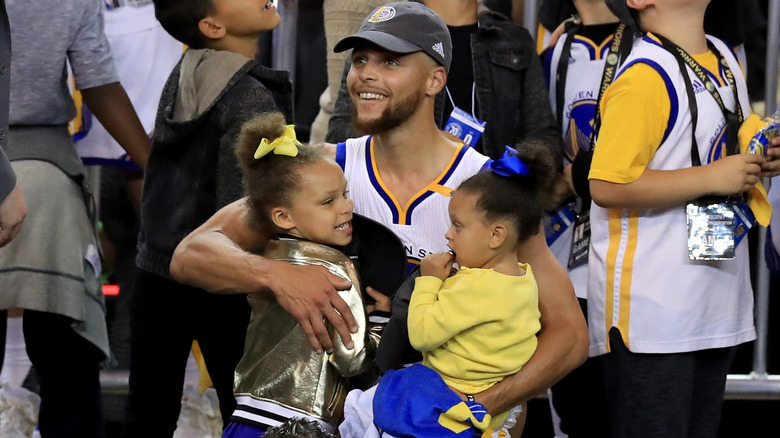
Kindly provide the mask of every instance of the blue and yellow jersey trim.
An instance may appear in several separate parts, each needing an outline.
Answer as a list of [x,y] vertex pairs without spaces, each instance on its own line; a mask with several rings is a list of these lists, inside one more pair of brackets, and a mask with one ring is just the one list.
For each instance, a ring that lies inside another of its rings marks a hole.
[[[695,57],[708,77],[715,83],[717,87],[724,87],[729,86],[728,80],[723,65],[717,61],[717,57],[711,52],[704,55],[696,55]],[[724,127],[719,134],[718,138],[714,141],[706,156],[701,157],[705,164],[713,162],[725,156],[725,150],[727,129]],[[643,38],[648,42],[662,47],[661,42],[655,35],[649,34]],[[668,76],[661,75],[669,86],[667,86],[672,102],[673,110],[676,109],[676,105],[675,99],[671,97],[670,82],[667,82]],[[660,68],[655,69],[660,73]],[[665,134],[664,140],[667,138]],[[714,70],[717,74],[713,73]]]
[[[590,59],[591,61],[605,59],[609,51],[614,36],[612,34],[601,43],[603,44],[597,44],[589,38],[579,35],[575,35],[572,44],[577,43],[582,45],[588,50]],[[552,62],[553,58],[554,46],[539,53],[542,55],[543,68],[544,76],[548,87],[550,87],[552,82],[552,78],[555,74],[553,70]],[[561,38],[567,38],[564,34]]]
[[542,24],[538,24],[537,29],[536,36],[537,54],[540,54],[546,50],[547,48],[545,44],[545,38],[548,32],[548,31]]
[[[702,63],[701,66],[709,78],[719,87],[728,85],[724,70],[722,65],[716,61],[717,65],[717,74],[714,74],[712,68],[716,64],[710,65],[706,63]],[[648,33],[642,38],[647,42],[663,47],[660,39],[651,33]],[[701,55],[691,55],[698,60],[697,61],[701,63]]]
[[402,207],[382,180],[381,176],[377,167],[373,152],[373,137],[369,137],[366,141],[368,142],[365,154],[366,165],[369,179],[377,194],[381,197],[392,213],[392,223],[400,225],[412,225],[412,216],[414,209],[429,197],[436,193],[449,197],[454,189],[445,185],[463,158],[469,146],[461,144],[442,173],[432,182],[418,192]]
[[69,130],[73,142],[77,142],[86,136],[91,128],[92,124],[92,113],[83,101],[82,94],[75,86],[75,80],[70,77],[70,82],[72,97],[76,111],[76,116],[69,122]]
[[[625,345],[630,347],[629,330],[629,325],[631,298],[630,294],[634,260],[637,246],[639,217],[637,210],[631,210],[609,209],[609,243],[606,260],[606,333],[608,334],[612,327],[617,327],[621,334]],[[616,304],[618,305],[617,321],[614,320]],[[609,342],[607,338],[606,343],[609,350]],[[617,298],[618,303],[614,303]]]
[[592,40],[586,37],[579,35],[575,35],[574,38],[573,43],[579,43],[589,50],[590,60],[600,60],[605,58],[608,52],[614,37],[613,35],[608,36],[601,44],[597,44]]
[[668,138],[677,120],[679,111],[679,103],[676,90],[671,78],[667,73],[656,61],[646,58],[640,58],[632,61],[623,67],[616,77],[615,80],[623,74],[631,66],[638,63],[642,63],[647,65],[657,72],[665,84],[667,95],[670,101],[670,112],[663,138],[661,144]]

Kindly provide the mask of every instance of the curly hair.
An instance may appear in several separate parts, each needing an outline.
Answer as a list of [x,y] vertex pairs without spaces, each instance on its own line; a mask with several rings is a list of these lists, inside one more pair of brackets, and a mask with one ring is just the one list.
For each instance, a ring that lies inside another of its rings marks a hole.
[[268,429],[263,437],[267,438],[336,438],[335,435],[323,431],[315,421],[295,417],[289,419],[278,426]]
[[515,224],[518,235],[518,242],[522,242],[539,232],[541,222],[545,213],[546,197],[555,174],[555,164],[547,149],[540,142],[529,140],[517,145],[517,155],[529,169],[528,174],[508,177],[497,174],[488,169],[478,173],[462,182],[457,190],[478,196],[476,206],[485,216],[487,222],[503,219],[509,219]]
[[311,164],[329,159],[322,148],[303,145],[298,147],[298,156],[291,157],[270,153],[260,159],[254,159],[254,152],[263,138],[275,139],[283,135],[285,128],[285,117],[279,112],[262,114],[248,121],[242,126],[235,151],[236,156],[243,171],[243,184],[245,195],[249,197],[250,219],[255,225],[266,226],[271,222],[270,215],[271,209],[280,206],[290,207],[292,195],[299,190],[300,176],[302,169]]

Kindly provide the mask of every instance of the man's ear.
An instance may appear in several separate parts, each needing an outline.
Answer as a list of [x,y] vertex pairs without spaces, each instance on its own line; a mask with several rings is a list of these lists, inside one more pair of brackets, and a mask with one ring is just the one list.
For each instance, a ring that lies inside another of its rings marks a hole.
[[271,218],[273,223],[278,227],[286,231],[288,231],[296,227],[293,219],[288,213],[286,209],[282,207],[276,207],[271,210]]
[[655,4],[655,0],[626,0],[628,8],[639,10],[642,10],[650,6],[654,6]]
[[426,92],[427,95],[431,96],[435,96],[445,87],[447,78],[447,74],[443,66],[437,66],[431,71],[431,75],[429,77]]
[[497,249],[505,242],[507,238],[508,230],[506,224],[502,222],[498,222],[493,224],[491,232],[491,238],[488,246],[492,249]]
[[211,16],[207,16],[199,21],[198,24],[199,31],[206,37],[210,39],[219,39],[225,36],[226,32],[226,28],[220,24],[215,18]]

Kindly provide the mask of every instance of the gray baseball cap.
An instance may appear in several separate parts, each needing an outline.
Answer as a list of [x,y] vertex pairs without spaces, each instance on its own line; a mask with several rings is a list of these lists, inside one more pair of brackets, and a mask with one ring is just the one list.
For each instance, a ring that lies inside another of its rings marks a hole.
[[642,32],[638,24],[637,15],[637,11],[630,8],[627,4],[626,0],[605,0],[606,4],[612,13],[616,16],[628,27],[637,32]]
[[403,54],[413,53],[423,51],[449,71],[452,55],[452,45],[449,31],[445,23],[437,13],[420,3],[411,1],[389,3],[379,7],[366,17],[358,31],[354,34],[341,39],[333,48],[336,53],[351,49],[363,41],[367,41],[392,52]]

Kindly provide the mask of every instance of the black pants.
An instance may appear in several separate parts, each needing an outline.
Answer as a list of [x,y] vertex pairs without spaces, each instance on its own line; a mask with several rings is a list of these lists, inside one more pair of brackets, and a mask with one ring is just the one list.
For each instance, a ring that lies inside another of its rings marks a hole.
[[226,426],[236,405],[232,390],[234,370],[243,353],[245,336],[251,310],[244,295],[216,295],[160,277],[138,269],[130,307],[131,325],[130,385],[121,437],[172,437],[180,411],[187,360],[193,340],[197,340],[219,399],[222,418]]
[[[88,438],[101,438],[105,437],[99,376],[100,363],[104,357],[103,353],[94,345],[78,334],[71,328],[72,318],[50,313],[24,310],[23,329],[27,353],[34,368],[40,389],[41,402],[38,423],[42,436],[57,438],[81,437]],[[4,352],[7,311],[1,311],[0,316],[1,348]]]
[[611,352],[603,356],[604,377],[612,438],[717,438],[727,375],[736,347],[711,349],[680,353],[658,354],[643,354],[630,352],[623,343],[620,333],[615,327],[609,333]]
[[[603,379],[602,356],[590,358],[551,387],[552,395],[552,404],[560,420],[560,430],[570,438],[609,438],[609,429]],[[577,299],[584,315],[587,321],[587,299]]]

